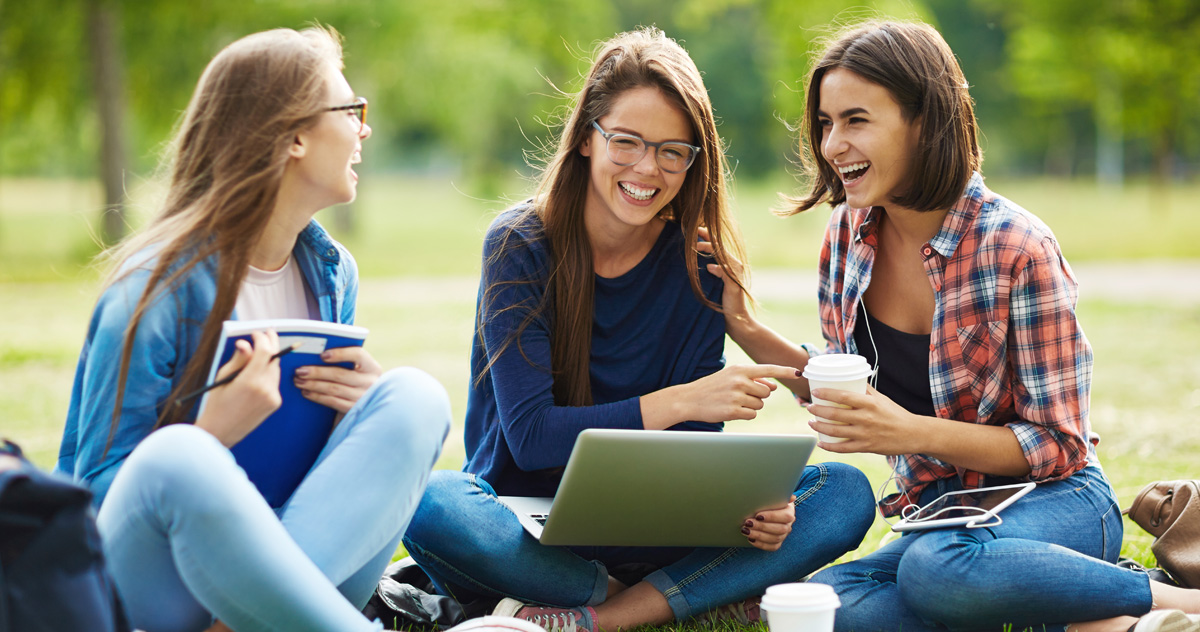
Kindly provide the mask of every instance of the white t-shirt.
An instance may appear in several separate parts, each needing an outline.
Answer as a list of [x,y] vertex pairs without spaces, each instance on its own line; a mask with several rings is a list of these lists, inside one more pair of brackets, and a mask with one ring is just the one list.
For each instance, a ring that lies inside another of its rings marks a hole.
[[319,308],[314,297],[308,289],[293,256],[290,256],[284,266],[277,271],[266,271],[250,266],[237,298],[235,309],[239,320],[254,320],[280,318],[320,319]]

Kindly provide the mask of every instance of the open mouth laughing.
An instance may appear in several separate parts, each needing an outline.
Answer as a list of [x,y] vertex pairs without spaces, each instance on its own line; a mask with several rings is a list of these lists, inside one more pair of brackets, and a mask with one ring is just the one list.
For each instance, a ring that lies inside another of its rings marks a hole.
[[656,188],[646,188],[626,182],[620,182],[619,185],[622,191],[635,200],[644,202],[650,200],[657,194],[660,189]]
[[849,184],[856,181],[866,174],[870,167],[870,163],[865,161],[838,167],[839,173],[844,183]]

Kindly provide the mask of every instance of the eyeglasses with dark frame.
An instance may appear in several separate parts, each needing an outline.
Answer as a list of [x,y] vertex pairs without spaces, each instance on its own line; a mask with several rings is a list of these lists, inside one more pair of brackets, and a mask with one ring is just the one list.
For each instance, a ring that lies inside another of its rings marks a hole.
[[655,158],[658,165],[665,172],[674,174],[686,171],[693,163],[701,148],[677,141],[649,142],[635,135],[622,133],[607,132],[594,120],[591,125],[606,139],[608,157],[615,164],[622,166],[630,166],[639,162],[651,147],[655,149]]
[[353,111],[355,116],[358,120],[359,124],[359,135],[361,133],[366,124],[367,116],[368,100],[364,97],[356,97],[354,103],[328,108],[328,111],[344,111],[348,110]]

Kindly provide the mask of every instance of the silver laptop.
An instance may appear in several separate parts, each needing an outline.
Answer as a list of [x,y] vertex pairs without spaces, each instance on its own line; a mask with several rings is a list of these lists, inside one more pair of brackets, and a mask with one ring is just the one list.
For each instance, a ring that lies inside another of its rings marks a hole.
[[587,429],[578,436],[555,498],[503,496],[498,499],[516,512],[524,528],[545,545],[626,546],[751,546],[740,530],[744,521],[758,510],[787,503],[816,444],[816,436],[713,432]]

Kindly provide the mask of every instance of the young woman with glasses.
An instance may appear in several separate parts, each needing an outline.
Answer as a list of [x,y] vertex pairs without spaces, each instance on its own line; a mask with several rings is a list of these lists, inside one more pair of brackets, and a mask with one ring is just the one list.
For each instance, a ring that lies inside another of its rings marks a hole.
[[353,366],[303,366],[295,379],[307,398],[339,411],[338,421],[317,461],[281,508],[268,506],[229,451],[280,405],[278,364],[269,359],[281,346],[275,333],[255,334],[217,374],[242,370],[229,384],[211,390],[203,413],[172,403],[205,383],[224,319],[304,318],[353,323],[358,276],[353,258],[312,219],[317,210],[355,199],[362,142],[370,136],[365,99],[356,99],[343,74],[338,34],[318,28],[260,32],[232,43],[212,60],[199,82],[177,137],[167,198],[161,214],[113,253],[117,266],[95,308],[78,367],[57,469],[85,482],[94,493],[106,559],[134,626],[147,631],[254,630],[380,630],[359,613],[393,554],[420,497],[449,427],[449,404],[443,388],[428,375],[412,368],[383,372],[367,351],[357,347],[326,351],[321,360]]
[[[1038,629],[1099,632],[1200,630],[1200,618],[1169,608],[1200,612],[1200,593],[1150,581],[1147,574],[1115,566],[1122,543],[1122,514],[1097,456],[1088,414],[1093,352],[1076,316],[1077,284],[1052,232],[1040,219],[985,187],[971,95],[953,52],[935,29],[920,23],[873,22],[850,28],[831,41],[809,77],[801,147],[810,177],[810,192],[795,203],[795,213],[827,202],[833,206],[820,258],[819,311],[827,352],[863,354],[877,369],[877,386],[862,394],[811,388],[802,377],[785,382],[801,399],[820,398],[843,406],[809,405],[814,429],[835,439],[820,445],[831,452],[887,455],[898,490],[878,502],[883,515],[898,518],[948,492],[1031,481],[1038,485],[984,528],[957,527],[910,532],[867,556],[820,571],[811,581],[833,585],[841,599],[836,631],[892,631]],[[803,365],[819,350],[790,342],[755,319],[736,284],[724,284],[730,336],[756,361]]]
[[[655,28],[621,34],[601,46],[533,198],[499,215],[485,239],[465,434],[467,457],[463,472],[436,472],[405,538],[406,548],[442,591],[461,600],[504,596],[495,613],[527,618],[548,627],[607,630],[693,618],[730,604],[742,620],[757,619],[756,596],[773,583],[797,580],[857,546],[871,522],[870,491],[861,471],[839,464],[810,465],[796,487],[794,502],[750,515],[741,530],[754,548],[544,547],[522,528],[515,513],[493,499],[495,495],[553,496],[577,436],[587,428],[721,430],[723,422],[753,418],[775,386],[769,379],[795,376],[795,368],[778,366],[724,366],[720,281],[703,268],[707,260],[723,266],[741,247],[726,193],[724,156],[702,77],[684,49]],[[639,562],[644,578],[629,585],[611,576],[612,568]],[[695,247],[701,226],[713,237],[713,258],[699,256]]]

